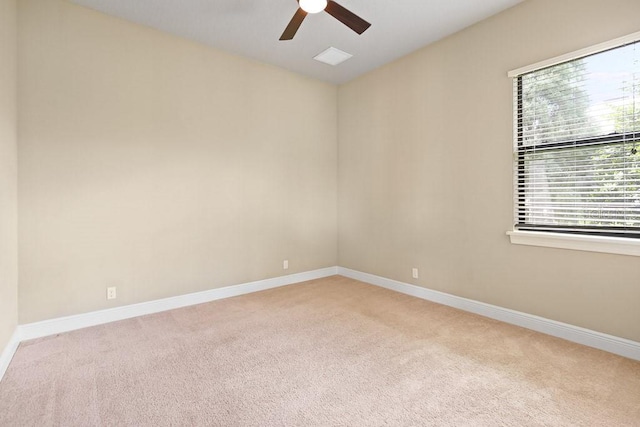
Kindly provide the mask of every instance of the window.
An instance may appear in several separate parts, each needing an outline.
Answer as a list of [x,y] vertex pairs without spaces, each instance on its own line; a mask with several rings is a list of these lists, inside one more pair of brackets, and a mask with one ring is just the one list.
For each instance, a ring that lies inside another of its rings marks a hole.
[[596,235],[640,239],[640,33],[619,40],[615,47],[610,43],[585,51],[509,73],[514,79],[514,204],[515,230],[537,231],[578,235]]

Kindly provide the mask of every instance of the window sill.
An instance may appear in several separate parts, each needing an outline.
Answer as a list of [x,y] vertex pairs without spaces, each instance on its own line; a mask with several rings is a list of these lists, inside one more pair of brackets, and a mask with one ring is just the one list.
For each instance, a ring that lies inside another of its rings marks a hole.
[[556,233],[529,231],[508,231],[507,234],[510,238],[512,244],[547,247],[574,250],[607,253],[635,256],[640,256],[640,239],[634,239],[615,237],[583,235],[577,235]]

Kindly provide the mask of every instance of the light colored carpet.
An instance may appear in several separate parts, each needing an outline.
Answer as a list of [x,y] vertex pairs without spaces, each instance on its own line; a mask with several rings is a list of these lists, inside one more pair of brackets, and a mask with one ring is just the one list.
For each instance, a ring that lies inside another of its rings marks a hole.
[[554,338],[337,276],[329,278],[90,328],[21,344],[0,386],[0,426],[58,425],[71,426],[109,425],[154,426],[179,425],[256,426],[422,426],[426,425],[485,426],[577,426],[640,426],[640,363]]

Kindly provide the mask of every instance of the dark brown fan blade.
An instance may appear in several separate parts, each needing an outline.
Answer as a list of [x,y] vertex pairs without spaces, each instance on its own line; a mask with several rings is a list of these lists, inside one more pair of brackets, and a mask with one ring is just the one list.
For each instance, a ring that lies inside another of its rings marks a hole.
[[307,12],[299,8],[298,9],[289,23],[279,40],[292,40],[304,19],[307,15]]
[[371,24],[337,3],[335,1],[329,0],[325,11],[360,35],[369,28]]

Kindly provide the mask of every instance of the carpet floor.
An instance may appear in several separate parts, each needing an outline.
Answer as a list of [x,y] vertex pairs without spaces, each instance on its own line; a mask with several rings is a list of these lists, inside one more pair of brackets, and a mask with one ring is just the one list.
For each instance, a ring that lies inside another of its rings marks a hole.
[[176,426],[180,425],[249,426],[640,426],[640,363],[628,359],[341,277],[333,277],[98,326],[22,343],[0,385],[0,426]]

